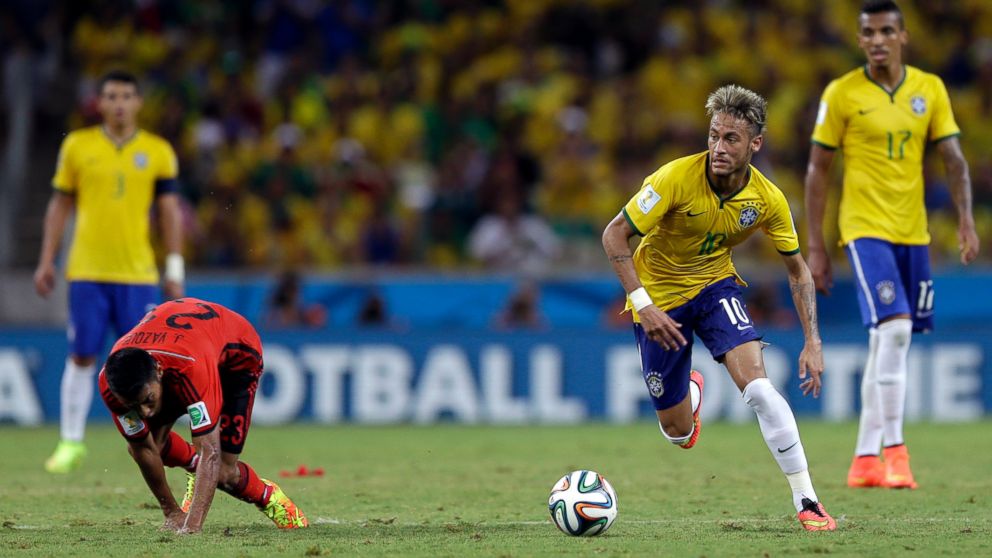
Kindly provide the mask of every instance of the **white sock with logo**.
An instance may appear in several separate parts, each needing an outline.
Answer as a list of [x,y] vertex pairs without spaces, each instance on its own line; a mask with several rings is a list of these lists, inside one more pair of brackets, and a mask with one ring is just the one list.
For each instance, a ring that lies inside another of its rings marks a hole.
[[808,479],[808,473],[801,475],[809,469],[796,422],[790,407],[784,398],[774,387],[768,378],[759,378],[746,385],[742,395],[745,402],[754,409],[758,419],[760,430],[771,453],[788,479],[793,490],[793,500],[798,512],[801,508],[801,499],[806,498],[816,501],[816,496]]
[[878,383],[876,362],[878,351],[878,331],[872,327],[869,331],[869,348],[861,384],[861,401],[862,407],[860,417],[858,434],[855,453],[856,456],[871,455],[879,455],[883,434],[883,423],[881,402]]
[[896,319],[878,325],[878,352],[875,369],[880,397],[884,433],[883,438],[885,446],[895,446],[903,443],[903,422],[905,405],[909,349],[912,331],[912,321],[908,319]]
[[60,398],[60,434],[62,440],[82,442],[88,415],[94,392],[94,376],[97,365],[77,366],[70,357],[66,362],[61,382]]

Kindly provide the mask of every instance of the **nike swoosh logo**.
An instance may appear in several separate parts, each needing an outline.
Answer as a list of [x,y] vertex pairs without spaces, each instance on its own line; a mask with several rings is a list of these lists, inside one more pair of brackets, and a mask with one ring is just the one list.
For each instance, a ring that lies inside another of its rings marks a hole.
[[784,449],[777,448],[779,449],[776,450],[780,453],[784,453],[786,452],[795,446],[800,442],[798,441]]
[[707,212],[708,211],[704,211],[696,213],[695,214],[690,211],[688,211],[687,214],[688,217],[693,217],[701,215]]
[[753,326],[750,325],[746,326],[737,325],[737,329],[740,331],[744,331],[744,330],[752,328]]
[[878,107],[874,107],[872,108],[864,109],[860,109],[858,112],[859,115],[865,115],[876,110],[877,108]]

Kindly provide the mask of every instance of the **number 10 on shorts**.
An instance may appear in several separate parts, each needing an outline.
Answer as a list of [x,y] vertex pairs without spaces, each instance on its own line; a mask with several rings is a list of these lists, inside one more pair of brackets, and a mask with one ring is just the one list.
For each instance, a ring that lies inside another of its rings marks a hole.
[[727,315],[731,324],[737,326],[738,330],[745,329],[751,327],[750,320],[740,300],[736,297],[720,298],[719,301]]

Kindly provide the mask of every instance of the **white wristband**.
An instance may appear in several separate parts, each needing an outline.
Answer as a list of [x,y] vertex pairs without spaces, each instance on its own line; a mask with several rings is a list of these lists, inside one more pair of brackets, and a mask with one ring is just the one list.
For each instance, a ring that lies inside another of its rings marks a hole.
[[185,278],[184,261],[183,256],[178,253],[171,253],[165,256],[165,264],[164,277],[166,281],[170,281],[178,283],[183,283]]
[[646,307],[654,304],[644,287],[641,287],[628,294],[629,298],[634,309],[639,312]]

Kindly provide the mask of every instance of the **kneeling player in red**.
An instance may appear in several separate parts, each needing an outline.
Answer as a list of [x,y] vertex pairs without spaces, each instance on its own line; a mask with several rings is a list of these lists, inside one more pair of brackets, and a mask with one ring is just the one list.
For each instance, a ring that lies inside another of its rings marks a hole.
[[[300,528],[309,525],[305,516],[275,483],[259,477],[251,467],[239,459],[249,429],[254,397],[263,368],[261,343],[257,333],[244,317],[218,304],[187,298],[161,304],[144,317],[142,321],[115,344],[98,379],[103,400],[115,418],[116,427],[128,441],[130,453],[164,512],[164,528],[181,533],[199,533],[217,488],[256,506],[280,528]],[[183,506],[178,505],[166,480],[164,466],[183,468],[194,475]],[[171,430],[176,420],[184,414],[189,414],[193,445]]]

